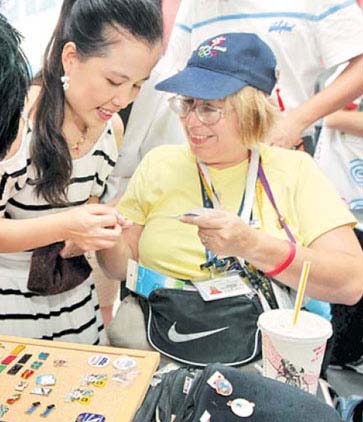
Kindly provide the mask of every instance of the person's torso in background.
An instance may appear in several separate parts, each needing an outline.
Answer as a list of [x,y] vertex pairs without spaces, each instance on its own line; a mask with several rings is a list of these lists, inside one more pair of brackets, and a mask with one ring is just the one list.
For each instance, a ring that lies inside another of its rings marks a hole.
[[[339,194],[347,204],[351,210],[363,209],[363,137],[358,136],[328,127],[323,122],[323,126],[319,138],[314,157],[320,168],[333,183]],[[334,81],[344,69],[347,65],[342,65],[333,73],[326,83],[328,85]],[[357,110],[362,111],[363,105],[363,95],[354,101]]]
[[334,184],[339,194],[352,210],[363,209],[363,138],[334,129],[323,126],[315,154],[315,158],[320,168]]

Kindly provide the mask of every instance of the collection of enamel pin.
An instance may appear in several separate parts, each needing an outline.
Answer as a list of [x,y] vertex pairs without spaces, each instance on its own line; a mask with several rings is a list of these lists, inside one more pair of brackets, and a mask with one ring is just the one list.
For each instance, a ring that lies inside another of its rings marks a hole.
[[[50,352],[41,352],[37,354],[25,353],[26,345],[19,344],[5,357],[0,360],[0,373],[14,377],[14,393],[5,400],[0,399],[0,422],[6,422],[1,419],[6,416],[11,417],[11,410],[24,395],[29,394],[40,397],[30,405],[24,414],[45,418],[50,414],[56,412],[58,404],[50,403],[49,397],[56,388],[57,378],[55,374],[50,373],[49,368],[51,360]],[[104,368],[111,363],[111,358],[105,355],[100,354],[89,357],[88,365],[94,368],[93,372],[83,376],[77,388],[72,388],[64,397],[64,404],[74,402],[84,405],[89,404],[98,389],[104,387],[108,381],[109,375],[97,372],[97,370]],[[124,355],[113,360],[112,365],[115,370],[111,377],[112,381],[124,387],[129,387],[140,374],[136,360]],[[78,415],[74,422],[106,422],[105,416],[99,414],[84,412]],[[70,367],[71,363],[63,359],[54,359],[51,364],[53,368]],[[41,373],[44,366],[48,367],[46,373]],[[0,349],[5,349],[4,345],[0,344]],[[12,381],[7,378],[7,386]],[[4,382],[0,379],[0,385]],[[24,421],[28,420],[24,416]]]
[[[218,370],[207,380],[207,384],[214,389],[217,394],[223,396],[227,397],[232,396],[233,392],[233,387],[230,381],[223,376]],[[251,416],[254,412],[255,404],[243,398],[238,397],[228,401],[227,404],[235,415],[242,418],[246,418]],[[212,419],[210,413],[206,410],[200,419],[201,422],[208,422]]]

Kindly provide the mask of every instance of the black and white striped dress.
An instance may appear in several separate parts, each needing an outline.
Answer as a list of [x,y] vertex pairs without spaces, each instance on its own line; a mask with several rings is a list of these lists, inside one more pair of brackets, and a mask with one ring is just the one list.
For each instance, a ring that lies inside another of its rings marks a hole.
[[[52,340],[91,344],[105,344],[106,338],[95,287],[91,277],[73,290],[52,296],[39,296],[30,292],[27,288],[27,283],[31,254],[30,252],[0,254],[0,334],[12,335]],[[23,135],[22,144],[16,155],[7,161],[0,162],[0,212],[2,216],[5,212],[13,219],[32,218],[51,213],[62,212],[63,208],[53,208],[41,198],[37,198],[33,188],[28,182],[36,176],[30,158],[31,128],[27,122]],[[101,196],[105,189],[107,180],[113,168],[118,154],[116,141],[110,121],[104,131],[91,150],[85,155],[73,161],[73,173],[68,192],[69,205],[77,206],[86,203],[90,196]]]

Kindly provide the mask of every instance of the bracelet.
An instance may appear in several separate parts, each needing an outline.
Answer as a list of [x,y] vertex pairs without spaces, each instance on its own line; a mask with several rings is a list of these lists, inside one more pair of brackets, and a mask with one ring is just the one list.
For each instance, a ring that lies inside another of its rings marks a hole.
[[279,274],[283,271],[291,264],[294,259],[296,255],[296,244],[293,242],[289,242],[289,254],[285,260],[279,265],[274,269],[265,273],[265,275],[269,277],[273,277]]

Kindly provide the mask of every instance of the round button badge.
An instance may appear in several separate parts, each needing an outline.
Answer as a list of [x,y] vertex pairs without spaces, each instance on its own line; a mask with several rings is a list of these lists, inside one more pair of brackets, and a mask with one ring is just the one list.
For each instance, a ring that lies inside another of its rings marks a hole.
[[227,405],[231,407],[232,412],[236,415],[240,417],[248,417],[252,415],[254,411],[255,404],[245,399],[242,398],[238,398],[228,402]]
[[127,356],[120,356],[119,358],[114,361],[113,362],[113,366],[117,369],[121,371],[128,371],[134,369],[136,366],[136,362],[135,360],[130,358]]

